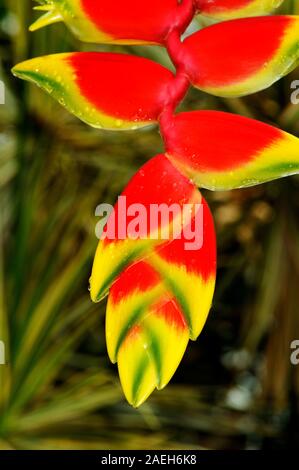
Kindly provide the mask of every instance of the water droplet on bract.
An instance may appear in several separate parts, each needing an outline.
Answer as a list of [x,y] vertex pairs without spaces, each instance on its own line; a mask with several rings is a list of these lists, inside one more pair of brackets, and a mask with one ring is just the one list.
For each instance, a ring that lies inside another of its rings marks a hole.
[[120,119],[117,119],[115,122],[116,127],[122,127],[124,123],[124,121]]

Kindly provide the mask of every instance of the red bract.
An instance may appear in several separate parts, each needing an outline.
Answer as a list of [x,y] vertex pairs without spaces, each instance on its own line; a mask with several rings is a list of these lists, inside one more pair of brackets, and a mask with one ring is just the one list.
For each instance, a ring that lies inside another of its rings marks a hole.
[[163,128],[163,132],[166,148],[166,154],[173,164],[184,174],[192,179],[197,185],[213,190],[225,190],[251,186],[284,176],[291,175],[299,171],[299,139],[281,130],[255,120],[232,114],[216,111],[197,111],[177,114],[169,124]]
[[[157,43],[165,46],[177,70],[176,75],[149,60],[129,55],[105,53],[81,53],[61,54],[33,59],[18,65],[13,70],[15,75],[36,83],[82,120],[93,126],[118,130],[133,129],[153,122],[159,124],[165,147],[165,154],[156,156],[140,169],[122,194],[126,201],[119,200],[108,220],[97,249],[90,281],[92,300],[99,301],[110,291],[107,309],[106,330],[108,352],[112,362],[117,362],[125,397],[134,406],[140,406],[155,388],[161,389],[169,382],[184,354],[189,338],[195,340],[202,330],[211,306],[216,276],[216,242],[212,216],[206,202],[195,185],[213,190],[224,190],[253,185],[299,172],[299,140],[286,132],[247,118],[217,111],[200,111],[176,114],[175,110],[191,84],[207,92],[224,97],[246,95],[268,87],[295,67],[299,59],[299,17],[284,16],[258,17],[281,4],[282,0],[166,0],[162,1],[118,0],[44,0],[40,8],[47,13],[33,25],[32,30],[57,21],[64,21],[82,40],[103,43]],[[181,36],[195,14],[201,14],[217,20],[233,19],[204,28],[181,41]],[[171,208],[168,218],[153,218],[152,207]]]
[[185,0],[181,2],[176,0],[64,0],[37,0],[45,4],[36,9],[47,12],[33,24],[30,29],[35,30],[55,22],[64,21],[73,33],[83,41],[98,43],[131,44],[140,44],[144,43],[155,44],[165,44],[168,35],[174,28],[182,33],[192,18],[194,11],[193,0]]
[[[202,198],[203,221],[203,243],[201,247],[193,250],[186,250],[186,240],[184,236],[173,240],[172,242],[156,248],[142,261],[130,265],[112,285],[107,308],[106,331],[108,353],[112,362],[118,362],[120,377],[126,397],[132,405],[139,406],[155,388],[161,389],[167,384],[173,375],[186,349],[189,338],[195,340],[201,332],[210,309],[214,290],[216,265],[216,243],[212,216],[206,203]],[[142,373],[136,385],[136,377],[143,363]],[[193,224],[194,218],[188,223]]]
[[17,75],[36,84],[48,92],[69,110],[85,122],[94,127],[110,129],[130,129],[145,126],[157,121],[169,97],[171,86],[174,81],[174,75],[166,68],[148,59],[122,54],[94,52],[57,54],[29,60],[18,65],[14,70]]
[[[82,53],[71,55],[67,61],[76,76],[75,81],[82,95],[94,106],[102,110],[105,114],[114,115],[121,119],[135,122],[157,120],[167,99],[167,93],[173,78],[173,74],[163,67],[156,63],[144,58],[121,54]],[[97,86],[100,82],[101,87]]]
[[[178,4],[177,0],[117,0],[113,0],[98,1],[96,6],[94,0],[81,0],[82,9],[88,17],[96,26],[100,30],[109,36],[113,38],[113,42],[128,42],[126,41],[139,42],[156,43],[163,44],[169,33],[174,27],[179,30],[183,31],[187,25],[192,11],[191,7],[187,9],[183,6]],[[190,6],[193,2],[189,2]]]
[[277,80],[289,72],[297,65],[299,58],[299,17],[282,16],[262,17],[233,20],[217,24],[206,28],[190,36],[184,41],[185,51],[185,69],[193,85],[210,93],[221,96],[240,96],[250,94],[268,87]]
[[[186,204],[193,206],[201,203],[201,195],[193,183],[179,172],[164,155],[158,155],[145,164],[133,177],[122,194],[125,199],[121,199],[115,206],[115,211],[108,220],[105,233],[108,235],[100,241],[95,258],[91,279],[91,296],[94,301],[101,300],[124,268],[130,263],[145,257],[157,246],[165,244],[166,240],[162,237],[163,230],[176,231],[181,229],[181,212]],[[155,206],[161,206],[162,204],[170,206],[176,204],[179,210],[176,214],[172,212],[166,222],[161,218],[156,221],[150,218],[150,209]],[[143,226],[138,239],[133,239],[135,213],[127,214],[127,208],[130,207],[137,210],[136,204],[140,204],[144,210]],[[190,212],[185,224],[190,221],[192,214]]]

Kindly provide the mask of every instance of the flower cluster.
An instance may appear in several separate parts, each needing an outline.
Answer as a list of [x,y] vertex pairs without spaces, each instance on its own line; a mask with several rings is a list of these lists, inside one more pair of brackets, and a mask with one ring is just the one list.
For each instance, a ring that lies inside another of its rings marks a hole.
[[[197,187],[213,190],[226,190],[250,186],[299,172],[299,140],[294,136],[263,123],[233,114],[214,111],[175,112],[191,85],[210,94],[225,97],[237,97],[250,94],[266,88],[295,68],[299,59],[299,16],[264,16],[280,5],[282,0],[42,0],[36,9],[45,13],[31,26],[31,31],[62,20],[78,38],[86,42],[120,44],[155,44],[166,48],[176,69],[176,74],[149,59],[126,54],[97,52],[64,53],[35,58],[14,66],[13,73],[17,76],[35,83],[49,93],[78,118],[94,127],[113,130],[136,129],[158,123],[166,151],[148,161],[131,180],[123,193],[129,205],[140,204],[147,208],[152,204],[177,204],[182,210],[187,203],[191,209],[185,218],[170,217],[167,221],[160,220],[142,237],[101,238],[97,249],[91,279],[91,298],[97,302],[109,293],[106,322],[107,347],[111,361],[118,364],[120,378],[126,398],[134,407],[143,403],[155,388],[161,389],[169,382],[180,362],[190,339],[195,340],[203,328],[212,303],[216,271],[216,243],[212,216],[206,202]],[[203,212],[203,243],[196,250],[186,250],[185,228],[194,224],[198,204]],[[183,33],[196,15],[204,15],[212,24],[182,39]],[[182,236],[165,239],[156,235],[163,231],[165,223]],[[116,221],[122,218],[122,211],[116,203]]]

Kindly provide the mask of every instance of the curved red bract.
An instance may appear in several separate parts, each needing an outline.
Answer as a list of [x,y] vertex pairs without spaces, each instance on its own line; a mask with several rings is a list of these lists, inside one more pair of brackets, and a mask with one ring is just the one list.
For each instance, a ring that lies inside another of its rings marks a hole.
[[[118,303],[126,297],[129,297],[136,292],[145,292],[151,289],[161,281],[161,278],[158,273],[150,264],[144,261],[139,262],[134,264],[125,269],[110,289],[109,300],[112,306]],[[170,303],[169,297],[162,295],[158,302],[155,305],[155,314],[158,316],[163,316],[168,323],[176,323],[177,326],[181,328],[186,328],[186,322],[182,314],[173,299]]]
[[75,80],[83,96],[98,109],[117,118],[126,119],[130,121],[145,121],[156,120],[169,98],[169,89],[174,78],[173,74],[166,68],[148,59],[124,54],[89,52],[71,54],[67,61],[73,69],[75,76]]
[[[150,228],[154,230],[161,226],[163,221],[157,220],[157,224],[150,219],[150,208],[154,205],[159,206],[163,204],[170,206],[173,204],[177,204],[182,207],[193,199],[193,195],[196,189],[193,183],[179,172],[164,155],[158,155],[147,162],[133,177],[121,195],[126,198],[126,207],[132,206],[137,203],[143,206],[146,211],[146,222],[147,232],[144,236],[149,235]],[[115,206],[115,219],[113,214],[113,223],[115,221],[116,230],[119,234],[119,223],[125,216],[121,203],[117,202]],[[106,238],[103,241],[104,244],[114,243],[118,240]],[[126,221],[128,225],[134,218],[134,216],[127,216]],[[107,221],[107,227],[112,221],[112,217]],[[171,223],[173,219],[172,212],[169,219]]]
[[232,170],[254,158],[260,152],[281,138],[281,131],[274,127],[252,119],[224,112],[207,110],[181,113],[175,116],[172,124],[164,133],[165,144],[167,153],[176,155],[182,163],[186,164],[195,170],[202,172],[220,170]]
[[185,19],[181,19],[181,9],[177,0],[98,0],[95,6],[95,0],[81,0],[82,7],[89,18],[98,28],[114,38],[121,40],[125,38],[134,40],[138,39],[146,42],[163,43],[168,33],[174,26],[183,30],[187,25],[184,24]]
[[292,24],[292,18],[283,16],[267,17],[249,18],[226,21],[203,29],[189,36],[184,42],[186,54],[185,63],[185,68],[193,84],[202,87],[211,87],[228,84],[232,84],[244,78],[250,77],[263,68],[273,57],[280,46],[286,30]]
[[159,283],[160,277],[156,271],[148,263],[141,261],[125,269],[121,275],[113,285],[110,291],[109,298],[112,304],[119,303],[125,296],[129,296],[133,294],[136,290],[142,291],[143,292],[153,287]]

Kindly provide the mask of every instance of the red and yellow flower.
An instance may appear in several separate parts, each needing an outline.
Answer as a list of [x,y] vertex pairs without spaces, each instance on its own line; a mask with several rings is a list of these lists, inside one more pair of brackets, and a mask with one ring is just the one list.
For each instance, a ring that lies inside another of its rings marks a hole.
[[[123,193],[128,207],[142,206],[145,210],[143,229],[136,238],[134,212],[123,220],[125,212],[119,201],[108,221],[96,253],[90,281],[92,301],[97,302],[109,293],[106,321],[107,348],[111,361],[118,364],[120,378],[126,398],[134,406],[140,406],[155,388],[162,389],[171,379],[183,356],[189,340],[195,340],[204,326],[212,303],[216,274],[216,241],[212,216],[205,200],[196,186],[213,190],[227,190],[254,185],[299,172],[299,139],[272,126],[243,117],[216,111],[175,112],[176,107],[191,85],[211,94],[226,97],[248,95],[270,86],[297,66],[299,59],[299,16],[257,16],[268,13],[281,4],[282,0],[147,0],[41,0],[37,9],[45,13],[30,29],[34,30],[57,21],[64,21],[80,39],[91,42],[132,44],[149,43],[165,46],[177,69],[176,74],[156,63],[144,58],[129,55],[98,52],[58,54],[29,60],[14,67],[13,74],[41,87],[80,119],[94,127],[117,130],[136,129],[154,123],[159,124],[166,152],[153,158],[136,173]],[[181,41],[181,36],[196,13],[221,22],[202,29]],[[157,219],[154,225],[150,223],[151,205],[176,205],[177,209],[167,220]],[[188,249],[189,233],[197,233],[201,229],[202,242]],[[199,212],[203,217],[199,228],[196,223]],[[110,227],[114,225],[116,236],[110,236]]]

